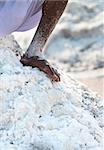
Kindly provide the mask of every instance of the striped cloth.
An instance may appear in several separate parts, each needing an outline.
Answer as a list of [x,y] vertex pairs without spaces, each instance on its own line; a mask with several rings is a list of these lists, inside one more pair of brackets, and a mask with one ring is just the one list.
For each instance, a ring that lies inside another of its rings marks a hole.
[[39,22],[41,18],[42,14],[42,5],[45,0],[0,0],[0,36],[4,36],[13,32],[18,31],[25,31],[34,28]]

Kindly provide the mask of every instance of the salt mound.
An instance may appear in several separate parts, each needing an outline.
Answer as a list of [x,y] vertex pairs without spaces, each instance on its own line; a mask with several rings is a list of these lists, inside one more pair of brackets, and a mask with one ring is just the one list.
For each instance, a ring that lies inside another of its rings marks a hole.
[[85,86],[71,78],[69,75],[64,73],[65,72],[60,71],[61,75],[61,82],[52,84],[45,74],[41,72],[37,69],[31,69],[31,67],[23,67],[13,52],[8,49],[1,48],[0,51],[0,115],[0,150],[63,150],[103,150],[103,139],[104,115],[102,103],[103,101],[95,94],[86,88]]

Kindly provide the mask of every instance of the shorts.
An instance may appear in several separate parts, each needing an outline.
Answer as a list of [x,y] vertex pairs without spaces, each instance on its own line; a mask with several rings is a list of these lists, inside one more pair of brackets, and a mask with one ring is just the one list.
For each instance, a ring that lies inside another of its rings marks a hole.
[[0,2],[0,36],[4,36],[13,32],[18,31],[26,31],[35,27],[40,21],[42,14],[42,4],[43,4],[45,0],[4,0]]

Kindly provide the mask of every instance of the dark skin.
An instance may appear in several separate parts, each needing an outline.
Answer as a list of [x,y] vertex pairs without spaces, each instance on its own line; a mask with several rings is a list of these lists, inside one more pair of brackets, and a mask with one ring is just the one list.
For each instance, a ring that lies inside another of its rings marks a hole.
[[[30,45],[28,49],[21,59],[22,64],[25,66],[30,66],[39,68],[39,69],[47,74],[49,78],[53,81],[59,82],[60,80],[60,76],[58,72],[53,68],[51,66],[46,60],[41,57],[40,59],[39,55],[42,53],[43,53],[43,49],[48,39],[56,25],[64,11],[67,4],[68,0],[46,0],[43,4],[42,10],[43,14],[40,22],[36,32]],[[38,55],[35,54],[35,53],[40,54]]]

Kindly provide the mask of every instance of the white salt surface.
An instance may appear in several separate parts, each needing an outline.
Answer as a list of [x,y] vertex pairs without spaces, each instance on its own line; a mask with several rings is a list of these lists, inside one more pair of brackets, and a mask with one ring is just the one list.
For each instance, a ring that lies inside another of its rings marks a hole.
[[61,82],[52,84],[45,74],[41,72],[37,69],[31,69],[31,67],[23,67],[12,51],[5,49],[1,48],[0,51],[0,150],[103,150],[103,137],[104,121],[104,117],[103,100],[94,93],[89,90],[83,85],[73,79],[68,75],[61,71],[59,71],[61,74]]

